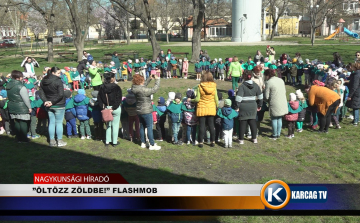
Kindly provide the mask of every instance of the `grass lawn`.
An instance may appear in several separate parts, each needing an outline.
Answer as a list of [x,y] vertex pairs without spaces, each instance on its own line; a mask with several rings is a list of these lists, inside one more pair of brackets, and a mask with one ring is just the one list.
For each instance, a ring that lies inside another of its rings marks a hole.
[[[347,42],[341,41],[340,40],[338,37],[334,39],[327,40],[323,39],[326,37],[317,37],[315,40],[315,45],[318,44],[339,44],[343,45],[356,44],[360,44],[359,40],[351,37],[345,34],[344,34],[340,37],[344,37],[348,39],[348,41]],[[311,44],[311,40],[310,37],[276,37],[271,41],[281,41],[292,42],[296,42],[300,44]]]
[[[259,136],[259,144],[254,144],[247,140],[242,147],[236,143],[229,149],[224,149],[221,144],[213,148],[206,145],[201,149],[191,145],[175,146],[166,142],[158,142],[163,148],[159,151],[150,151],[146,149],[141,149],[139,145],[120,139],[121,146],[114,148],[105,149],[103,143],[90,140],[73,139],[69,140],[65,138],[68,146],[60,148],[49,148],[46,137],[42,137],[27,144],[14,144],[14,138],[4,135],[0,136],[0,176],[0,184],[33,184],[33,173],[121,173],[130,183],[145,184],[157,183],[184,184],[233,183],[263,183],[272,179],[281,179],[288,183],[359,183],[360,175],[360,155],[358,129],[350,125],[351,119],[344,120],[341,124],[342,129],[331,129],[327,135],[319,135],[307,128],[301,133],[295,133],[295,138],[291,139],[282,138],[276,141],[268,140],[271,133],[269,116],[267,112],[261,126],[263,134]],[[329,45],[312,47],[296,46],[287,47],[283,46],[275,48],[278,53],[286,52],[293,56],[295,52],[301,52],[304,58],[314,59],[318,58],[324,61],[332,59],[332,53],[336,51],[342,55],[345,62],[352,62],[356,49],[350,45],[334,46]],[[358,222],[359,218],[351,217],[219,217],[219,222],[336,222]],[[161,96],[167,98],[167,92],[171,91],[180,92],[185,95],[186,89],[194,87],[198,82],[193,79],[187,80],[174,79],[168,80],[161,79],[161,88],[154,96],[154,100]],[[244,59],[249,55],[253,56],[259,47],[224,47],[206,48],[212,58],[224,58],[236,55]],[[123,52],[131,50],[137,50],[141,57],[148,58],[152,55],[151,46],[146,44],[134,44],[114,49],[94,49],[90,51],[96,60],[103,57],[103,54],[114,51]],[[22,58],[11,56],[0,58],[0,73],[6,74],[15,69],[20,69]],[[38,60],[42,69],[46,66],[75,66],[77,63],[58,63],[49,64],[40,56]],[[218,82],[218,88],[227,99],[227,92],[231,87],[231,82]],[[191,53],[191,47],[171,47],[173,52],[187,51]],[[127,88],[131,88],[131,82],[119,84],[125,95]],[[287,86],[287,94],[295,91],[295,87]],[[282,134],[287,134],[287,126],[284,122]],[[87,96],[92,91],[87,90]]]

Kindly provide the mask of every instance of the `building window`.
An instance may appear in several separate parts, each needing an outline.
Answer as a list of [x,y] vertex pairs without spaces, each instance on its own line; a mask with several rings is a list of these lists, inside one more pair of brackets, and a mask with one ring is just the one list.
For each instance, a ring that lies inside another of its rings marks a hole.
[[269,27],[269,24],[266,24],[266,28],[268,31]]

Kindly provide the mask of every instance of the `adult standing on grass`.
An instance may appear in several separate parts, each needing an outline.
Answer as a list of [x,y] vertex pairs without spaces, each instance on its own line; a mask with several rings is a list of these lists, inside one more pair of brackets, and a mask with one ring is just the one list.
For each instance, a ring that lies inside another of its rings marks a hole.
[[[157,75],[152,75],[145,81],[144,77],[138,74],[135,74],[132,81],[133,84],[131,90],[134,95],[135,95],[136,99],[136,110],[139,117],[140,124],[140,128],[141,148],[147,148],[145,137],[145,128],[147,128],[147,135],[150,143],[149,150],[160,150],[162,146],[158,146],[154,141],[153,132],[153,107],[151,101],[151,95],[156,93],[160,86],[160,77]],[[153,88],[146,87],[153,79],[155,79],[155,84]]]
[[6,86],[7,93],[8,99],[8,109],[11,119],[16,123],[14,124],[16,136],[18,143],[26,143],[30,141],[27,137],[28,128],[28,124],[30,119],[30,114],[32,111],[28,92],[24,85],[22,81],[23,79],[23,73],[14,69],[11,73],[11,80]]
[[[47,74],[41,82],[39,93],[41,100],[43,101],[49,116],[49,124],[48,129],[50,141],[50,146],[59,146],[59,147],[68,145],[62,140],[63,134],[63,121],[65,113],[65,105],[64,88],[60,76],[61,73],[59,68],[53,67],[48,70]],[[57,145],[55,139],[55,132],[56,130],[57,141]]]
[[118,57],[118,53],[115,51],[112,56],[112,60],[115,64],[116,70],[117,70],[116,77],[116,81],[119,81],[122,77],[120,68],[121,66],[120,61]]
[[261,111],[263,100],[263,96],[262,91],[258,85],[251,79],[253,75],[251,70],[246,70],[243,76],[244,82],[240,86],[235,99],[237,103],[237,107],[239,108],[239,112],[240,130],[239,141],[241,145],[244,144],[244,135],[246,131],[247,124],[249,125],[251,130],[252,140],[255,143],[257,143],[257,127],[256,120],[257,112]]
[[187,100],[193,102],[197,102],[196,117],[198,117],[200,125],[199,128],[199,136],[198,134],[199,147],[202,148],[203,146],[203,140],[206,129],[206,121],[209,128],[210,133],[211,147],[215,147],[215,133],[214,120],[216,112],[218,105],[218,98],[216,84],[211,73],[212,72],[207,72],[201,77],[201,81],[197,88],[196,93],[196,98],[192,99],[188,98]]
[[243,72],[241,65],[238,60],[238,57],[235,56],[233,59],[233,62],[231,62],[229,70],[229,75],[231,75],[232,79],[232,89],[237,92],[238,84],[239,79]]
[[334,60],[333,60],[332,64],[333,64],[338,68],[342,67],[343,66],[342,59],[339,53],[338,52],[334,52],[333,55]]
[[93,89],[99,91],[100,87],[102,84],[101,76],[99,71],[99,67],[98,69],[97,67],[95,59],[90,66],[89,69],[89,73],[91,77],[91,82]]
[[160,61],[165,60],[166,56],[167,55],[165,55],[163,50],[160,50],[160,54],[159,52],[158,57],[160,60]]
[[87,51],[84,50],[83,53],[82,60],[86,60],[87,62]]
[[254,57],[254,63],[257,64],[257,62],[263,63],[264,61],[264,56],[262,55],[260,50],[257,50],[256,55]]
[[267,69],[264,73],[266,81],[265,90],[265,100],[267,100],[269,104],[269,113],[271,118],[272,126],[272,130],[273,132],[270,138],[275,140],[279,138],[281,134],[282,124],[282,117],[288,113],[288,107],[286,94],[286,90],[284,81],[280,78],[276,77],[276,71],[272,69]]
[[324,86],[322,82],[315,80],[313,85],[309,88],[304,90],[308,91],[309,105],[312,106],[316,106],[318,110],[319,123],[320,127],[318,131],[320,133],[327,133],[328,131],[329,126],[331,122],[331,115],[336,112],[340,103],[340,96],[334,91]]
[[88,69],[86,67],[87,59],[82,59],[84,60],[81,60],[77,66],[77,70],[81,77],[85,76],[84,70]]
[[355,63],[351,64],[346,67],[349,72],[351,72],[349,84],[348,83],[349,93],[348,98],[346,104],[346,106],[353,109],[353,114],[354,118],[353,123],[356,127],[358,125],[359,119],[360,98],[360,63]]
[[106,125],[106,139],[105,146],[108,147],[109,143],[112,142],[113,147],[118,146],[118,140],[119,126],[121,114],[122,91],[120,87],[115,83],[115,74],[111,72],[105,72],[104,75],[104,84],[101,85],[99,89],[98,100],[100,108],[105,109],[103,108],[111,109],[113,117],[113,121],[107,122]]

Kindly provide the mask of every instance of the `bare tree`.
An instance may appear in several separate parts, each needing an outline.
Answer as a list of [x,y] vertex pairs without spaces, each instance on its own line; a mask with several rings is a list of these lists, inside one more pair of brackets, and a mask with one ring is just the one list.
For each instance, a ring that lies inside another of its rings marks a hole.
[[92,1],[84,0],[65,0],[66,3],[71,16],[70,19],[73,26],[73,30],[75,31],[75,35],[74,44],[77,51],[78,62],[82,59],[84,47],[85,40],[87,35],[90,24],[91,2]]
[[311,34],[311,42],[312,46],[314,45],[315,41],[315,39],[316,29],[323,25],[325,19],[332,10],[335,10],[336,7],[343,4],[343,1],[335,0],[297,0],[297,2],[296,2],[298,6],[305,9],[308,13],[310,18]]
[[342,4],[340,4],[331,9],[326,18],[326,22],[328,26],[328,35],[332,34],[331,33],[331,25],[338,22],[337,21],[344,15],[344,12]]
[[191,61],[194,62],[198,59],[198,56],[201,49],[201,32],[203,21],[205,9],[205,0],[192,0],[193,2],[194,11],[193,16],[193,27],[192,46],[192,56]]
[[32,32],[34,33],[35,39],[36,40],[40,39],[39,38],[40,33],[45,33],[47,28],[46,22],[45,21],[43,17],[38,11],[33,10],[31,11],[30,11],[27,22],[27,25]]
[[134,4],[129,3],[132,1],[120,0],[109,0],[113,3],[117,5],[129,13],[137,17],[147,26],[153,51],[153,58],[151,59],[156,59],[157,56],[160,50],[160,47],[156,39],[156,29],[153,24],[153,22],[151,18],[151,12],[148,0],[143,0],[135,1],[135,3],[138,3],[136,7],[136,11],[135,12]]
[[16,37],[16,42],[19,46],[21,43],[21,39],[22,35],[21,34],[25,27],[26,27],[27,13],[26,13],[29,8],[28,6],[24,5],[14,5],[7,7],[5,11],[7,14],[6,16],[8,17],[10,21],[10,25]]
[[274,36],[276,31],[276,27],[278,23],[280,17],[282,17],[286,11],[287,7],[288,8],[290,1],[291,0],[266,0],[264,4],[268,5],[269,14],[271,18],[271,26],[272,30],[270,38],[270,40],[272,40]]
[[160,21],[160,23],[166,34],[166,38],[168,44],[169,42],[169,32],[175,24],[176,23],[177,13],[175,13],[177,10],[176,6],[175,1],[171,0],[159,0],[155,3],[154,8],[157,8],[158,13],[157,17],[159,17]]
[[30,0],[31,7],[41,14],[41,15],[45,21],[46,26],[48,31],[47,34],[48,55],[48,62],[53,62],[53,40],[54,30],[55,12],[58,2],[58,0],[52,0],[48,1],[40,0]]
[[190,20],[189,19],[193,12],[193,8],[192,1],[190,0],[176,0],[175,5],[175,6],[177,10],[174,11],[175,15],[175,21],[179,24],[182,30],[183,39],[184,41],[186,40],[187,42],[187,27]]

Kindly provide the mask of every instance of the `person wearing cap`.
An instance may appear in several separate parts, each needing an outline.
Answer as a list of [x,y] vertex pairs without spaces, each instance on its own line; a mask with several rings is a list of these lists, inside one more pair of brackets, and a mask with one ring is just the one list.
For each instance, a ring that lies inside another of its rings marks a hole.
[[[155,75],[155,77],[151,76],[146,82],[143,76],[139,75],[134,75],[132,82],[131,92],[135,95],[137,104],[136,105],[136,110],[139,117],[140,124],[140,128],[141,148],[147,148],[145,137],[145,128],[147,128],[147,135],[150,143],[149,150],[159,150],[162,148],[156,144],[155,145],[153,134],[153,107],[151,101],[151,95],[156,93],[160,86],[160,78]],[[155,85],[151,88],[146,86],[155,78]]]
[[230,99],[225,99],[224,103],[224,107],[220,109],[218,109],[217,114],[221,119],[221,127],[223,132],[224,138],[224,147],[227,148],[231,148],[232,146],[233,129],[234,125],[234,118],[238,117],[239,113],[232,109],[232,103]]
[[102,82],[100,73],[100,69],[96,67],[96,61],[94,60],[90,66],[89,68],[89,72],[91,79],[91,84],[94,90],[99,90],[101,85],[102,85]]
[[290,93],[289,98],[288,109],[289,113],[285,115],[285,119],[288,123],[288,135],[285,137],[290,139],[293,138],[294,138],[295,124],[295,123],[298,119],[298,113],[302,111],[302,107],[300,106],[299,105],[299,101],[296,100],[296,96],[294,93]]
[[182,106],[182,97],[181,93],[176,93],[175,96],[175,100],[171,102],[167,108],[168,118],[171,119],[172,123],[171,129],[172,127],[174,141],[173,144],[176,145],[181,145],[184,143],[180,140],[178,140],[178,135],[180,128],[183,116],[181,108]]
[[232,88],[235,92],[236,91],[238,87],[238,83],[239,79],[243,72],[243,69],[238,61],[238,57],[234,57],[234,61],[230,64],[229,74],[232,78]]
[[346,104],[346,106],[353,109],[353,117],[354,115],[353,125],[357,126],[359,121],[359,117],[360,99],[360,63],[354,63],[346,67],[349,72],[351,72],[349,84],[348,83],[349,92]]
[[199,126],[199,133],[198,137],[199,147],[202,148],[203,146],[203,141],[206,129],[205,123],[207,122],[209,129],[210,133],[211,147],[215,147],[215,132],[214,121],[216,113],[216,109],[218,106],[218,100],[216,84],[213,79],[211,72],[207,72],[201,77],[201,81],[197,88],[195,95],[197,96],[194,100],[189,98],[186,100],[193,102],[197,102],[196,115],[198,117],[200,125]]
[[76,111],[74,105],[74,100],[73,100],[71,91],[67,90],[65,91],[64,92],[64,97],[66,98],[65,105],[65,118],[66,122],[67,136],[69,139],[72,138],[78,138],[77,128],[76,121]]
[[84,89],[80,89],[77,95],[75,95],[74,100],[74,105],[76,112],[76,116],[80,123],[80,132],[81,138],[82,140],[87,139],[91,139],[92,134],[91,133],[89,119],[90,121],[89,112],[89,103],[90,99],[85,95],[86,93]]
[[276,71],[272,69],[269,69],[264,72],[265,79],[267,81],[265,86],[264,97],[267,102],[269,106],[269,110],[272,126],[272,130],[273,134],[270,138],[275,140],[279,138],[281,133],[282,125],[282,117],[288,113],[288,107],[286,95],[286,90],[284,81],[280,78],[276,77]]

